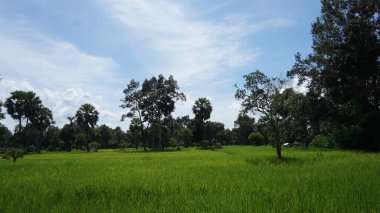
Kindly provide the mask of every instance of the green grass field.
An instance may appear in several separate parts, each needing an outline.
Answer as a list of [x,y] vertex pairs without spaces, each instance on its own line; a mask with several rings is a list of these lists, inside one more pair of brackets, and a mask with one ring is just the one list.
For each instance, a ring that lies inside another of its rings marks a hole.
[[185,149],[180,151],[154,152],[145,153],[130,150],[125,153],[115,150],[102,150],[97,153],[74,152],[70,153],[47,153],[28,155],[14,163],[6,160],[0,160],[0,212],[380,212],[380,154],[343,151],[326,151],[286,149],[282,152],[286,158],[283,162],[276,159],[275,150],[270,147],[229,146],[217,151],[190,149]]

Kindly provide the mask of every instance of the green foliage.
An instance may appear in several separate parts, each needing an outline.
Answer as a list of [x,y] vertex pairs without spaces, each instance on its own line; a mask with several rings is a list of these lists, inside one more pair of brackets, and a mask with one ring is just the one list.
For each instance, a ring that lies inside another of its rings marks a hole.
[[329,136],[320,135],[316,135],[313,139],[311,143],[311,145],[319,148],[333,148],[334,144],[334,143],[333,139]]
[[12,148],[14,147],[10,148],[6,149],[6,150],[3,156],[4,159],[12,159],[14,163],[15,163],[17,159],[22,158],[23,158],[24,152],[24,150],[16,148]]
[[88,144],[89,150],[91,152],[98,152],[98,147],[99,149],[100,144],[96,142],[92,142]]
[[199,98],[199,99],[195,101],[194,105],[192,108],[193,113],[195,114],[195,118],[198,120],[203,122],[209,119],[212,111],[212,107],[210,101],[206,98]]
[[192,140],[193,138],[193,134],[191,130],[187,128],[181,128],[177,133],[178,140],[179,140],[181,144],[183,144],[186,148],[191,145]]
[[[140,83],[132,79],[131,81],[123,91],[125,97],[121,100],[123,103],[120,107],[124,109],[130,109],[127,113],[122,115],[122,121],[127,118],[138,119],[135,123],[139,125],[139,134],[143,136],[147,134],[150,131],[152,135],[152,144],[153,148],[165,149],[165,144],[162,140],[162,133],[163,119],[169,117],[175,108],[175,102],[180,100],[185,102],[186,98],[185,95],[179,92],[179,88],[176,80],[170,75],[167,80],[161,73],[157,78],[154,76],[150,79],[145,79],[140,90]],[[143,140],[143,144],[144,150],[147,150],[147,144],[145,140]],[[155,138],[155,133],[158,132],[158,144]],[[135,147],[137,147],[137,141],[135,137]],[[144,123],[148,123],[145,129]],[[134,135],[135,131],[130,128]]]
[[250,117],[246,114],[241,114],[241,112],[238,116],[238,117],[234,123],[234,129],[233,129],[236,133],[238,138],[237,139],[237,144],[245,145],[248,144],[248,140],[247,140],[250,134],[253,130],[255,123],[255,119]]
[[258,146],[259,145],[263,145],[263,141],[264,139],[263,135],[258,132],[252,132],[248,137],[248,142],[249,140],[250,144]]
[[334,129],[331,129],[340,146],[345,148],[356,149],[380,150],[379,135],[380,119],[369,119],[373,117],[380,118],[380,52],[379,25],[380,21],[378,1],[370,0],[323,0],[321,14],[312,25],[313,47],[313,52],[303,59],[300,54],[296,54],[296,63],[288,75],[299,79],[299,84],[306,83],[309,90],[307,94],[309,101],[309,116],[312,122],[315,134],[320,134],[318,127],[321,122],[331,122]]
[[11,131],[5,126],[2,124],[0,124],[0,151],[5,148],[10,146],[10,142],[12,135]]

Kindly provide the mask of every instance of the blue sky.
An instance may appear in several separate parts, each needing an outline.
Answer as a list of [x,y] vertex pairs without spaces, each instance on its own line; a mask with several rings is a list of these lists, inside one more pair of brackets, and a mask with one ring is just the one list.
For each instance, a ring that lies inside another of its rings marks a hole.
[[[100,112],[99,124],[105,123],[113,127],[120,126],[124,129],[128,128],[129,122],[119,122],[123,111],[119,107],[123,89],[132,78],[142,81],[157,74],[172,75],[178,82],[182,92],[186,94],[188,101],[176,104],[175,116],[189,115],[193,117],[191,108],[195,100],[200,97],[206,97],[210,99],[214,109],[210,120],[224,122],[227,127],[231,128],[241,107],[234,97],[234,83],[242,84],[242,75],[258,69],[270,76],[284,76],[294,63],[294,53],[299,52],[306,54],[310,52],[312,42],[310,32],[311,24],[319,14],[320,2],[316,0],[309,1],[301,0],[196,0],[191,1],[179,0],[70,0],[63,1],[37,0],[9,1],[5,0],[0,2],[0,74],[3,79],[0,85],[0,99],[4,101],[12,90],[34,90],[52,111],[58,126],[65,124],[68,116],[73,116],[82,103],[92,103]],[[8,117],[4,122],[12,129],[17,124]]]

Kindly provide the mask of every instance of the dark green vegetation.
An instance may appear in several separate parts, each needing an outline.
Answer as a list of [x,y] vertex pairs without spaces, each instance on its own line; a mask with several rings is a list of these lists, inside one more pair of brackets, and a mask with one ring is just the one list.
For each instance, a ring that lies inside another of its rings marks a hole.
[[273,155],[273,148],[267,147],[237,146],[228,146],[221,150],[215,151],[191,148],[178,151],[156,152],[137,152],[126,153],[115,150],[101,150],[95,153],[78,152],[64,153],[47,153],[26,155],[25,159],[14,164],[10,161],[0,161],[0,200],[1,212],[94,212],[210,212],[371,212],[378,212],[380,208],[380,185],[378,178],[380,171],[380,155],[376,154],[345,151],[330,151],[285,149],[283,161]]

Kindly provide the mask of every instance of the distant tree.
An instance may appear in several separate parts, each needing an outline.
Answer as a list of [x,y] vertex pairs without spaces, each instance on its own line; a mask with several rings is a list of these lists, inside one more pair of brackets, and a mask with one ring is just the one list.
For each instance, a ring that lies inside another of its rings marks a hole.
[[132,119],[130,124],[129,129],[132,134],[133,139],[133,143],[136,150],[137,149],[139,145],[139,139],[140,139],[142,134],[140,120],[137,118],[133,118],[135,119]]
[[[167,80],[162,74],[157,77],[159,78],[153,77],[149,80],[145,80],[142,86],[142,90],[144,99],[143,104],[144,111],[147,112],[143,115],[144,121],[148,121],[151,125],[153,134],[157,126],[158,131],[158,145],[154,147],[162,149],[164,148],[162,141],[162,120],[170,115],[175,109],[175,102],[181,100],[179,101],[184,101],[187,99],[183,93],[179,92],[179,88],[176,80],[171,75]],[[153,136],[153,144],[155,143],[154,138],[154,134]]]
[[99,116],[99,114],[95,107],[90,104],[83,104],[78,110],[75,115],[77,124],[85,133],[86,135],[86,146],[88,153],[90,150],[88,144],[91,139],[91,132],[95,127],[97,123]]
[[60,129],[57,127],[53,126],[49,126],[49,127],[47,130],[45,139],[45,143],[49,151],[59,151],[63,149],[64,143],[61,143],[62,141],[59,136],[60,136]]
[[10,140],[12,136],[12,135],[11,131],[5,126],[6,125],[0,124],[0,151],[4,149],[5,148],[9,147]]
[[204,142],[206,138],[206,136],[205,121],[209,119],[211,115],[212,109],[212,107],[210,101],[206,98],[198,98],[200,99],[196,100],[192,108],[192,110],[195,116],[194,120],[195,122],[194,135],[196,140],[202,144],[204,146],[208,144]]
[[43,136],[43,132],[51,125],[54,124],[53,117],[51,110],[41,104],[37,105],[39,106],[33,106],[34,110],[31,114],[30,112],[30,120],[32,124],[33,127],[36,128],[39,133],[38,137],[36,140],[37,142],[36,147],[36,151],[39,152],[40,152],[40,144],[39,142]]
[[276,97],[281,94],[281,90],[284,88],[286,81],[276,78],[269,78],[263,73],[259,71],[256,71],[243,76],[245,83],[241,89],[236,85],[237,90],[235,96],[236,99],[242,101],[243,113],[251,112],[254,113],[259,113],[263,116],[267,117],[267,123],[272,133],[273,143],[275,144],[278,158],[282,158],[281,151],[281,146],[282,142],[281,140],[280,117],[276,111],[273,103]]
[[98,127],[98,131],[100,142],[100,147],[103,148],[109,148],[110,142],[113,138],[113,129],[104,124]]
[[[152,134],[152,141],[154,148],[164,148],[161,138],[162,124],[162,120],[173,112],[175,108],[175,102],[179,100],[186,100],[184,94],[179,92],[179,88],[176,80],[171,75],[167,80],[163,75],[159,75],[157,79],[154,75],[150,80],[146,79],[142,85],[141,89],[138,81],[132,80],[131,81],[123,92],[125,96],[122,100],[123,104],[119,106],[125,109],[129,109],[129,113],[122,115],[122,121],[126,118],[135,118],[139,119],[140,131],[144,137],[145,128],[147,130],[150,129]],[[155,143],[155,133],[156,127],[158,130],[158,144]],[[144,139],[143,142],[144,150],[147,150],[147,145]],[[147,123],[146,128],[143,124]]]
[[207,98],[198,98],[200,99],[196,100],[192,108],[193,113],[195,114],[195,118],[203,123],[210,118],[212,110],[213,109],[210,102]]
[[234,131],[236,131],[238,137],[237,140],[238,140],[237,143],[240,144],[245,145],[249,144],[248,142],[248,138],[249,134],[253,132],[255,123],[255,119],[250,117],[246,114],[242,113],[244,114],[239,113],[238,117],[234,123]]
[[190,129],[186,128],[182,128],[178,130],[177,135],[179,141],[183,144],[185,148],[189,147],[191,144],[192,139],[193,135],[192,131]]
[[216,141],[221,144],[224,145],[230,145],[232,143],[233,137],[233,133],[230,129],[226,129],[220,132],[216,135]]
[[[140,88],[140,84],[139,82],[132,79],[129,84],[128,84],[126,89],[123,90],[124,95],[124,99],[120,100],[124,103],[123,104],[119,106],[124,109],[130,109],[127,113],[122,115],[121,120],[123,121],[127,118],[136,119],[139,121],[134,122],[137,126],[139,128],[139,132],[143,135],[145,127],[144,128],[143,117],[144,110],[142,105],[143,103],[143,94]],[[145,139],[144,137],[142,141],[143,143],[143,147],[146,152],[147,150],[147,144]],[[136,138],[134,138],[134,142],[136,142]]]
[[19,125],[18,130],[20,134],[22,127],[22,119],[27,119],[27,125],[29,120],[29,119],[34,116],[35,110],[41,105],[41,101],[37,95],[33,92],[29,91],[30,92],[18,91],[13,91],[15,92],[11,92],[11,96],[7,99],[5,103],[5,107],[7,108],[7,113],[14,119],[19,121]]
[[120,127],[116,127],[113,131],[114,138],[116,142],[118,145],[125,144],[127,142],[127,138],[125,133]]
[[209,140],[210,145],[214,145],[215,142],[216,144],[216,138],[218,134],[219,133],[224,131],[224,124],[219,122],[206,121],[204,127],[205,125],[205,138],[208,142]]
[[263,143],[263,141],[264,137],[258,132],[252,132],[248,137],[248,142],[249,140],[250,144],[258,146],[256,145],[262,145]]

